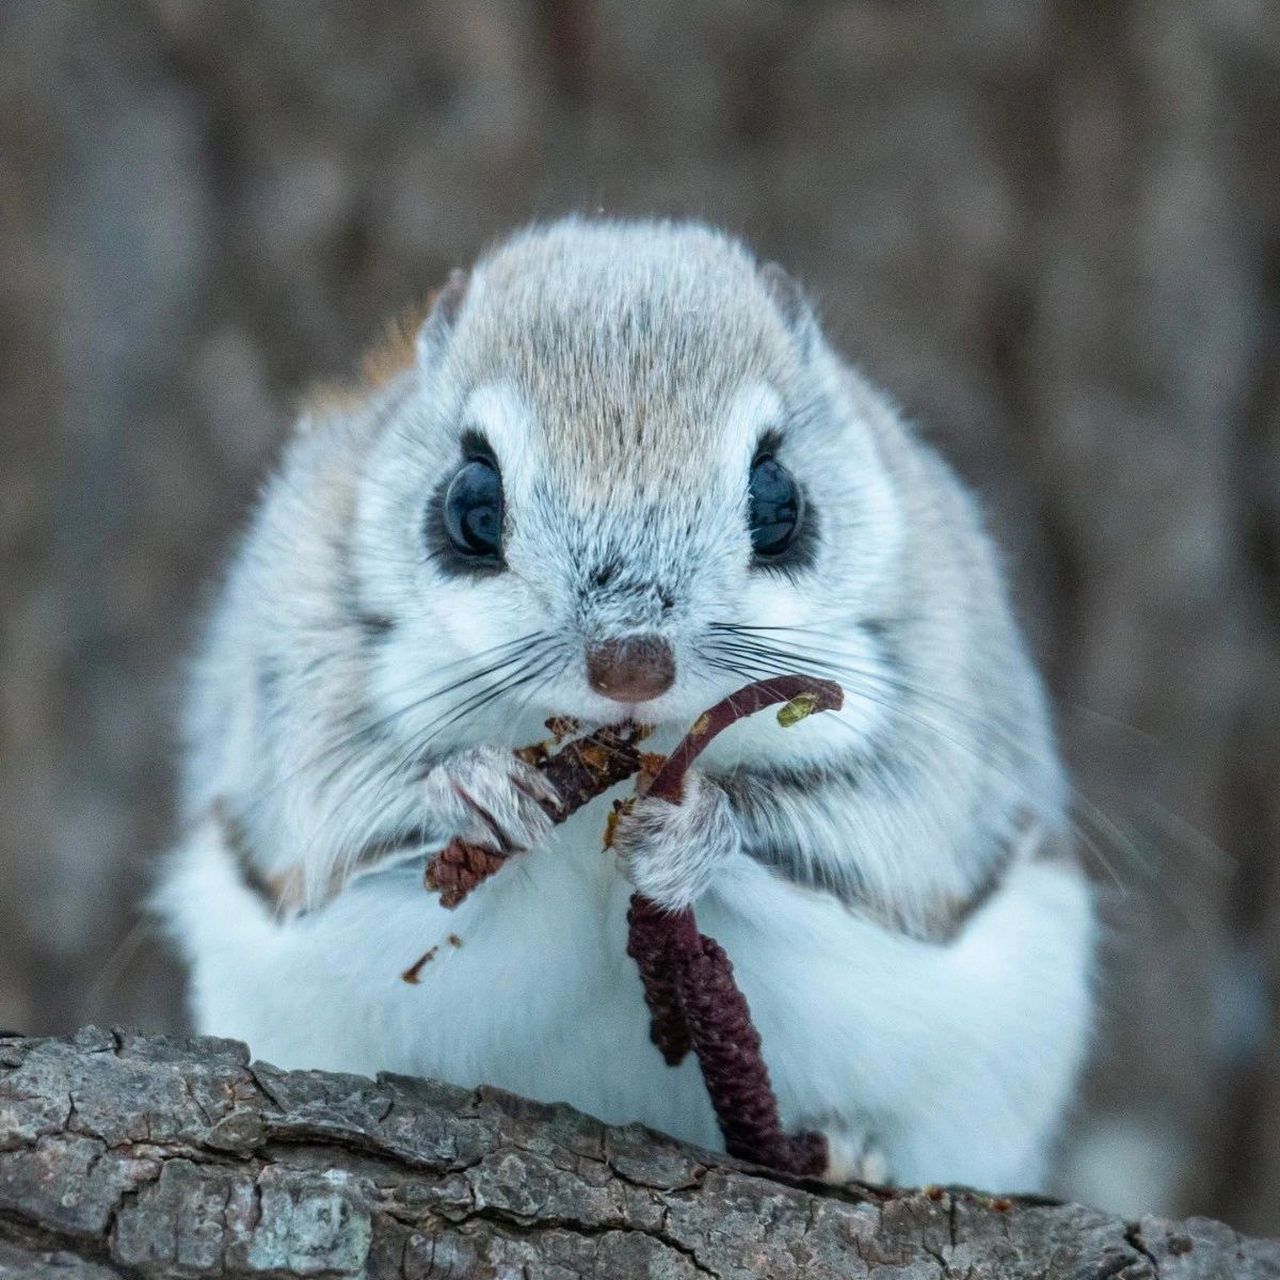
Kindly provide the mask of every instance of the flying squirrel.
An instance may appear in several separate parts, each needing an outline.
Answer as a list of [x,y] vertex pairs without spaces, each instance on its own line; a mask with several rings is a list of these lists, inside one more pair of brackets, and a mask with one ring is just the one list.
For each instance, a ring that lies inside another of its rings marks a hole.
[[[1039,1189],[1090,1038],[1095,924],[1089,886],[1070,848],[1065,786],[1043,690],[1012,617],[1001,570],[973,497],[894,405],[830,347],[808,298],[786,272],[704,224],[570,218],[518,231],[444,286],[429,309],[372,359],[359,394],[331,396],[307,408],[232,557],[191,668],[181,789],[182,837],[166,860],[154,902],[191,971],[190,1002],[199,1031],[237,1037],[280,1066],[411,1073],[570,1103],[611,1123],[641,1122],[712,1149],[722,1143],[694,1062],[669,1068],[651,1041],[640,981],[625,954],[627,901],[634,889],[670,909],[696,906],[700,927],[725,947],[755,1018],[784,1123],[827,1137],[830,1178]],[[609,850],[602,847],[607,796],[552,827],[546,779],[512,750],[543,737],[547,717],[654,726],[653,749],[669,746],[701,711],[748,681],[790,670],[840,682],[845,705],[786,732],[765,715],[734,724],[697,761],[679,804],[643,795],[618,816]],[[505,869],[449,912],[422,887],[425,860],[455,837],[508,856]],[[399,976],[424,953],[415,984]]]

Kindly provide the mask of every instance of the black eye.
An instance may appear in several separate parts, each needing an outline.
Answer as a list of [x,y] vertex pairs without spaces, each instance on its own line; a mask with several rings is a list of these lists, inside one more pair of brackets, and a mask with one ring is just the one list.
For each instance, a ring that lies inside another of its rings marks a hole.
[[472,458],[464,464],[450,482],[444,498],[443,517],[446,531],[454,548],[463,556],[493,560],[500,558],[503,514],[502,480],[496,466],[486,460]]
[[756,556],[765,559],[776,558],[788,549],[799,527],[802,513],[802,502],[799,487],[789,471],[773,457],[757,458],[751,471],[749,487],[749,514],[752,543]]

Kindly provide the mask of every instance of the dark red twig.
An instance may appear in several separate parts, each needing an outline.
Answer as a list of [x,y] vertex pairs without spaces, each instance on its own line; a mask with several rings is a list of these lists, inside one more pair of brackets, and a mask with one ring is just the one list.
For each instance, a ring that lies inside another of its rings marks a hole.
[[627,917],[628,928],[627,953],[635,962],[642,982],[645,1001],[650,1015],[650,1037],[669,1066],[677,1066],[694,1046],[681,998],[679,977],[672,953],[671,931],[693,929],[693,938],[686,941],[688,950],[696,945],[697,932],[692,911],[672,915],[638,893],[631,896]]
[[[827,1164],[826,1140],[818,1133],[785,1134],[747,1001],[735,982],[731,961],[718,943],[698,932],[692,909],[669,913],[637,893],[630,902],[628,952],[637,962],[651,1018],[651,1037],[670,1066],[679,1062],[693,1047],[729,1153],[793,1174],[819,1175]],[[705,712],[668,758],[647,793],[679,804],[687,769],[715,736],[736,721],[774,704],[785,703],[778,719],[788,725],[814,712],[840,708],[844,691],[835,683],[798,676],[782,676],[750,684]]]
[[725,698],[703,713],[672,752],[650,786],[648,793],[678,804],[681,799],[685,774],[694,761],[716,736],[738,721],[779,703],[787,704],[779,713],[779,722],[790,726],[816,711],[837,710],[843,705],[843,689],[834,682],[798,675],[781,675],[753,682]]
[[[691,954],[697,949],[699,937],[691,910],[673,915],[635,894],[628,913],[628,951],[640,973],[651,1018],[651,1038],[669,1065],[678,1065],[694,1045],[680,1002],[674,953]],[[687,770],[705,747],[730,724],[780,702],[793,707],[788,724],[813,711],[840,708],[844,691],[836,684],[788,674],[756,682],[732,694],[702,714],[666,760],[648,789],[648,794],[679,804]]]

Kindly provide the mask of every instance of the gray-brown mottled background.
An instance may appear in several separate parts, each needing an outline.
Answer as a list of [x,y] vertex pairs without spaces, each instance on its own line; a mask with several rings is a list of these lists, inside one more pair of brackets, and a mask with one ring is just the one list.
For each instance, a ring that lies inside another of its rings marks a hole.
[[1115,869],[1104,1021],[1090,1093],[1064,1152],[1064,1189],[1121,1210],[1198,1208],[1254,1231],[1280,1232],[1280,281],[1280,7],[1271,0],[973,0],[969,1],[697,0],[423,0],[5,0],[0,28],[0,1025],[59,1032],[89,1019],[165,1027],[181,1022],[179,976],[135,924],[150,857],[167,839],[175,689],[196,606],[309,380],[344,374],[381,321],[517,221],[570,209],[701,214],[742,232],[813,287],[837,341],[927,425],[989,502],[1054,692],[1082,792],[1081,821]]

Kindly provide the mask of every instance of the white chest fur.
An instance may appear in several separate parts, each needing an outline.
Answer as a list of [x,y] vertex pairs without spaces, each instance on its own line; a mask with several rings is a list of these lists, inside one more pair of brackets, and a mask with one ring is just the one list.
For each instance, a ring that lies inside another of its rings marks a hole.
[[[490,1083],[545,1101],[567,1101],[610,1122],[640,1121],[704,1146],[720,1142],[694,1061],[669,1069],[649,1041],[640,982],[624,950],[627,886],[600,845],[598,802],[532,854],[520,856],[455,911],[446,911],[424,892],[415,866],[367,878],[319,911],[279,924],[245,885],[214,824],[200,828],[176,858],[162,898],[190,956],[194,1010],[200,1030],[247,1039],[256,1054],[283,1067],[314,1066],[366,1074],[387,1070],[437,1077],[463,1085]],[[700,926],[726,946],[754,1013],[785,1121],[791,1127],[832,1117],[875,1134],[898,1181],[958,1181],[1006,1189],[1037,1185],[1047,1142],[1072,1086],[1088,1031],[1088,953],[1092,927],[1086,888],[1075,869],[1045,862],[1021,865],[954,944],[942,947],[897,936],[853,916],[829,897],[786,885],[762,868],[744,864],[699,905]],[[402,971],[433,946],[416,986],[403,981]]]

